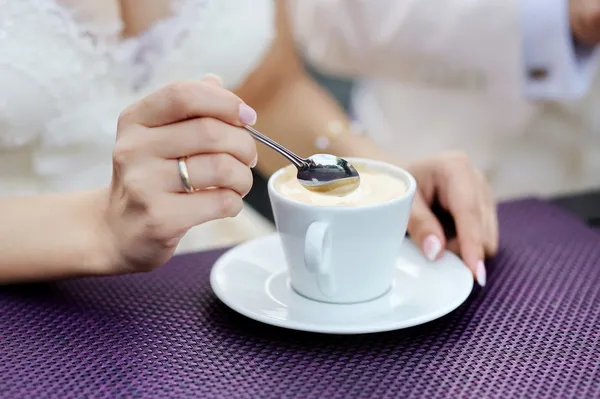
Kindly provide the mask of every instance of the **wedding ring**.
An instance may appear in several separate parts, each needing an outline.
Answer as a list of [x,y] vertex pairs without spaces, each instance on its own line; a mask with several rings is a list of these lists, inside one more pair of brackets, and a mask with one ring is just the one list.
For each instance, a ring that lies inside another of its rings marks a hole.
[[192,184],[187,165],[186,161],[187,157],[178,157],[178,162],[179,174],[184,188],[187,193],[191,193],[196,191]]

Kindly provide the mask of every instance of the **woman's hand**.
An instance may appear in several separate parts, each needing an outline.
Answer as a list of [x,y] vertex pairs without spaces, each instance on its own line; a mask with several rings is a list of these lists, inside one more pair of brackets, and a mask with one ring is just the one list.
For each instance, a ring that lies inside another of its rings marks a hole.
[[[491,189],[482,173],[472,167],[466,155],[459,153],[450,153],[425,159],[410,164],[407,168],[413,175],[417,181],[418,190],[415,196],[412,213],[408,228],[411,238],[420,245],[425,255],[432,260],[437,259],[445,247],[459,254],[474,274],[478,283],[483,287],[486,282],[485,257],[495,255],[498,248],[498,225],[496,208]],[[435,200],[453,217],[457,237],[449,241],[445,237],[442,225],[431,210]]]
[[[250,190],[253,180],[250,168],[256,164],[257,158],[255,142],[240,126],[256,122],[256,113],[234,94],[222,88],[216,78],[208,78],[203,81],[173,84],[158,91],[124,111],[119,119],[117,139],[113,155],[113,176],[107,200],[105,213],[107,238],[112,256],[110,261],[115,267],[110,273],[148,271],[165,263],[173,254],[180,239],[192,227],[218,218],[235,217],[243,208],[243,198]],[[186,162],[194,192],[186,192],[179,170],[178,159],[183,157]]]

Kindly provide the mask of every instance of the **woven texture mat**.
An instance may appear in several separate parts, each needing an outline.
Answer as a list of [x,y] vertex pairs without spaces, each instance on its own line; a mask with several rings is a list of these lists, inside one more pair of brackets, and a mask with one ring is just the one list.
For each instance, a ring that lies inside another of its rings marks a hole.
[[501,254],[488,265],[488,285],[484,290],[476,289],[464,305],[446,317],[418,328],[382,334],[355,336],[331,336],[293,332],[256,323],[234,313],[218,301],[209,287],[209,270],[221,251],[174,258],[166,267],[146,275],[96,279],[0,289],[0,397],[13,398],[157,397],[162,398],[360,398],[372,397],[422,398],[600,398],[600,235],[567,214],[541,201],[525,200],[501,205]]

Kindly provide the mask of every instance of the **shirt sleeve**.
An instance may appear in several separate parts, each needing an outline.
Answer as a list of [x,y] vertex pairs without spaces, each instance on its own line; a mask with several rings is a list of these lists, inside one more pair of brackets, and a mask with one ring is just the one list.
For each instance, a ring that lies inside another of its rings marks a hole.
[[599,52],[597,48],[579,45],[574,42],[569,21],[568,0],[522,0],[523,55],[525,74],[525,96],[534,99],[578,99],[587,93],[597,68]]
[[382,81],[387,80],[431,88],[492,93],[504,97],[523,99],[524,80],[521,0],[290,0],[288,9],[298,47],[304,58],[318,69],[327,73]]

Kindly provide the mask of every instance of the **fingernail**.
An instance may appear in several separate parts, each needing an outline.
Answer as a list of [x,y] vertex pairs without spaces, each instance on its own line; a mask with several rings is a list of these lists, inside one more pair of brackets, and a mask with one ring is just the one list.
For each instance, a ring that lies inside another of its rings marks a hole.
[[257,164],[258,160],[258,155],[256,155],[254,159],[250,165],[250,168],[255,168]]
[[218,75],[212,73],[208,73],[202,78],[205,79],[209,79],[213,80],[218,84],[221,86],[223,85],[223,81],[221,77]]
[[434,235],[432,234],[426,237],[423,242],[423,247],[425,255],[430,261],[434,261],[437,257],[442,247],[441,241]]
[[476,269],[476,277],[478,284],[483,288],[486,284],[486,279],[487,281],[486,275],[486,271],[485,266],[483,261],[479,261],[477,264]]
[[239,107],[239,119],[241,123],[249,125],[253,125],[256,123],[257,119],[257,115],[256,111],[246,104],[242,103]]

